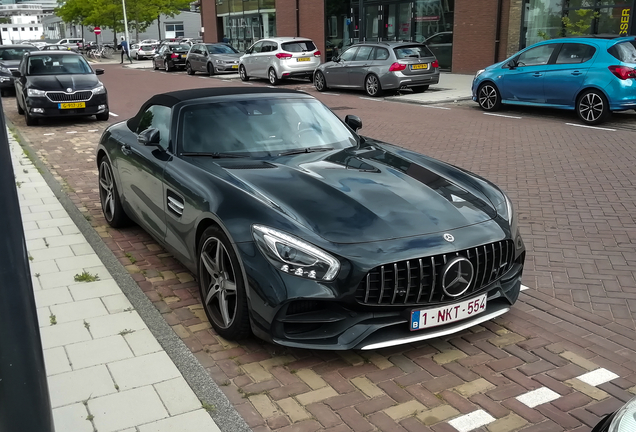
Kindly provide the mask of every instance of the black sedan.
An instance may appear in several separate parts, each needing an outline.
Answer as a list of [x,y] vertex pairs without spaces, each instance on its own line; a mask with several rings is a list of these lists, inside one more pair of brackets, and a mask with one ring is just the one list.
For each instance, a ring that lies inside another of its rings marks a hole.
[[160,68],[164,68],[168,72],[178,68],[183,69],[186,67],[186,61],[187,55],[191,47],[189,44],[173,43],[165,43],[160,46],[152,59],[153,63],[153,69],[156,70]]
[[0,47],[0,96],[6,96],[9,91],[14,91],[14,78],[12,72],[17,70],[24,54],[31,51],[37,51],[37,47],[30,45],[4,45]]
[[69,51],[33,51],[25,54],[20,64],[18,71],[14,71],[18,113],[25,116],[26,124],[30,126],[37,125],[39,118],[49,117],[96,116],[97,120],[104,121],[108,120],[109,116],[107,93],[106,89],[96,76],[105,73],[101,68],[93,71],[82,55]]
[[101,204],[107,223],[121,228],[132,218],[197,275],[203,306],[216,332],[227,339],[239,339],[251,333],[281,345],[320,349],[372,349],[427,339],[456,332],[507,312],[519,296],[525,252],[513,208],[506,194],[487,180],[424,155],[357,135],[362,123],[356,116],[347,116],[344,122],[313,97],[301,92],[263,88],[203,88],[156,95],[144,104],[134,118],[111,126],[104,132],[97,150]]

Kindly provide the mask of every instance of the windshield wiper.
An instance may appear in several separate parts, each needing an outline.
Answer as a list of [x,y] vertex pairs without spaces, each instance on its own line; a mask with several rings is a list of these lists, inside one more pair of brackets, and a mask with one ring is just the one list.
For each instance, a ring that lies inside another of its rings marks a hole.
[[242,155],[230,153],[210,152],[184,152],[180,154],[183,156],[202,156],[214,158],[243,158],[247,157],[246,155]]
[[291,155],[298,154],[306,153],[319,152],[332,150],[335,148],[329,147],[306,147],[308,148],[291,150],[279,153],[278,157],[279,156]]

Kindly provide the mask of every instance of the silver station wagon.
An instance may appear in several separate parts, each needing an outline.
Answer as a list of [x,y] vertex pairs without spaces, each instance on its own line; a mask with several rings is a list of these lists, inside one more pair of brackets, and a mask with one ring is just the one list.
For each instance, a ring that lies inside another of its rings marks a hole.
[[340,88],[363,89],[370,96],[375,97],[379,96],[386,90],[410,89],[417,94],[426,91],[430,85],[439,83],[439,65],[436,58],[426,45],[412,42],[377,42],[353,45],[333,60],[319,66],[314,74],[314,86],[319,91],[324,91],[330,88]]

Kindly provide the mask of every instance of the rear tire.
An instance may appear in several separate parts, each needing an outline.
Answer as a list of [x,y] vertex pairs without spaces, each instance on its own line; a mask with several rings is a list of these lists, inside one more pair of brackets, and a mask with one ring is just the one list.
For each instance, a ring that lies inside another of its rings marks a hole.
[[374,97],[378,97],[382,95],[382,90],[380,82],[378,77],[373,74],[369,74],[365,79],[365,90],[368,96]]
[[192,68],[190,62],[187,62],[186,65],[186,71],[188,75],[194,75],[195,73],[195,72]]
[[250,80],[249,76],[248,76],[244,65],[240,65],[239,69],[239,73],[241,80],[241,81],[246,82]]
[[581,121],[587,125],[595,125],[603,123],[608,117],[610,113],[609,108],[609,104],[604,94],[596,90],[591,89],[585,91],[577,98],[576,111]]
[[411,88],[414,94],[424,93],[427,90],[429,89],[429,85],[423,85],[425,86],[421,86],[413,87]]
[[164,60],[164,68],[166,72],[170,72],[172,71],[172,67],[171,67],[169,62],[168,60]]
[[493,84],[488,82],[479,86],[477,93],[478,98],[478,102],[481,108],[485,111],[498,111],[501,107],[501,97],[497,87]]
[[111,165],[107,157],[103,156],[100,160],[99,165],[98,183],[101,207],[105,218],[107,222],[111,227],[116,228],[124,227],[130,225],[131,221],[122,206],[119,196],[118,189],[115,182],[115,178],[113,174]]
[[268,79],[271,85],[275,86],[279,84],[280,82],[279,78],[277,77],[276,72],[274,69],[275,68],[270,68],[268,72]]
[[153,66],[153,70],[157,70],[159,69],[156,63],[155,59],[152,60]]
[[326,80],[324,75],[321,71],[317,71],[314,76],[313,82],[315,87],[317,91],[322,92],[323,92],[329,89],[328,88],[326,84]]

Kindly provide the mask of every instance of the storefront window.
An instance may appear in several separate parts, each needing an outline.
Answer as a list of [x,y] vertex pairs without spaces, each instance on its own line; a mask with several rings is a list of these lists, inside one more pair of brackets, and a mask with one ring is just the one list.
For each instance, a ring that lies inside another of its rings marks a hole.
[[240,51],[244,51],[256,41],[265,37],[271,37],[276,36],[275,5],[275,0],[217,0],[217,16],[222,17],[223,21],[223,34],[228,40],[230,44]]
[[343,48],[349,46],[352,42],[357,24],[357,17],[352,14],[352,7],[349,0],[326,0],[326,38],[325,55],[327,62],[343,51]]

